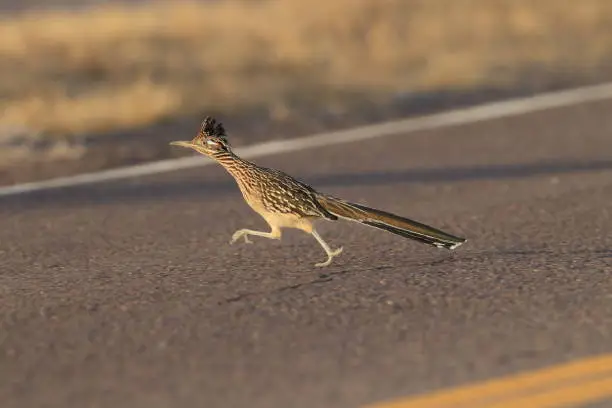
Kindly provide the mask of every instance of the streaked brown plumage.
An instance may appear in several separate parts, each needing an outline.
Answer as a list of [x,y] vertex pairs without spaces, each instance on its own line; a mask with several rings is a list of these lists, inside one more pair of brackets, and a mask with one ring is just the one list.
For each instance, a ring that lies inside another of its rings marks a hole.
[[221,165],[234,177],[245,200],[253,210],[260,214],[270,226],[270,232],[242,229],[235,232],[232,237],[231,244],[241,238],[250,244],[249,235],[277,239],[281,239],[281,228],[296,228],[313,235],[326,252],[328,259],[315,266],[328,266],[333,258],[342,252],[342,247],[332,250],[316,231],[313,222],[318,219],[336,220],[343,219],[357,222],[440,248],[454,249],[467,240],[455,236],[421,223],[386,212],[342,200],[332,196],[318,192],[308,185],[280,171],[259,166],[234,154],[227,140],[224,127],[213,118],[208,117],[203,121],[200,131],[192,141],[177,141],[170,144],[191,148],[215,160]]

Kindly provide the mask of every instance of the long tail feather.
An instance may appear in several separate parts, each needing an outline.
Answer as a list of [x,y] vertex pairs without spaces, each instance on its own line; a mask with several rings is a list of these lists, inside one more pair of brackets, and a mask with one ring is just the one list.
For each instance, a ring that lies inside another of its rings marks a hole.
[[402,217],[380,210],[349,202],[326,195],[321,195],[316,198],[325,210],[338,217],[354,221],[373,227],[377,228],[439,248],[454,249],[466,241],[465,238],[458,237],[413,220]]

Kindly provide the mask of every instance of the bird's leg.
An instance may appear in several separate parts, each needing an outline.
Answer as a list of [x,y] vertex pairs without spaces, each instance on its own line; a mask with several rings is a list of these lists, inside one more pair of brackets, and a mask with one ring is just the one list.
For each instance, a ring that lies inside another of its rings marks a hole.
[[323,248],[327,254],[328,258],[325,262],[314,264],[318,267],[323,267],[328,266],[331,262],[333,258],[341,253],[343,249],[342,247],[332,250],[326,242],[322,238],[314,228],[311,233]]
[[232,244],[242,237],[244,237],[246,243],[252,243],[248,238],[249,235],[255,236],[259,236],[271,239],[280,239],[281,235],[280,228],[272,227],[270,232],[259,231],[247,229],[242,229],[238,230],[233,234],[231,239],[230,244]]

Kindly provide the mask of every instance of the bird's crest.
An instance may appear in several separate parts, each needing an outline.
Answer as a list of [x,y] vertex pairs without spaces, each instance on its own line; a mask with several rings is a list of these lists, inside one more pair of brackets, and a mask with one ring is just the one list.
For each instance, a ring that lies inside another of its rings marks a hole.
[[203,120],[198,138],[215,137],[220,138],[227,142],[227,137],[225,129],[222,123],[217,121],[215,118],[208,116]]

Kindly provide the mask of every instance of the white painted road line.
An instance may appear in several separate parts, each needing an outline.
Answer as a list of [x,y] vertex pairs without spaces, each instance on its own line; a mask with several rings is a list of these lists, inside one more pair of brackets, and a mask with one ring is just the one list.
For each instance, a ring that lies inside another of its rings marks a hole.
[[[419,117],[411,118],[339,131],[329,132],[299,138],[268,142],[235,149],[237,153],[246,158],[253,158],[363,140],[422,130],[441,128],[499,118],[515,116],[537,111],[568,106],[612,98],[612,83],[546,93],[529,97],[513,99],[465,108]],[[36,182],[24,183],[0,188],[0,197],[39,191],[150,175],[212,164],[212,160],[199,156],[164,160],[142,164]]]

